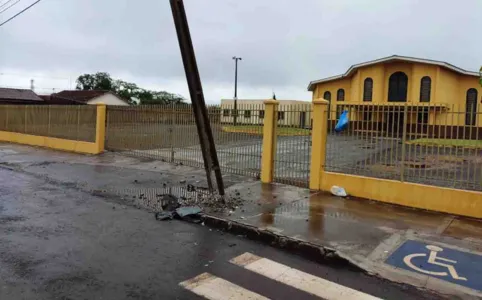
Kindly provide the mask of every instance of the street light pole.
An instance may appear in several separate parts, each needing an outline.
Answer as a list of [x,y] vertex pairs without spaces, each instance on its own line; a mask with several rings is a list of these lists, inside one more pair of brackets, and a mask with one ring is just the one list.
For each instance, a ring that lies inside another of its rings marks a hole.
[[237,124],[237,117],[238,113],[237,106],[237,87],[238,69],[238,60],[243,60],[241,59],[243,58],[234,56],[233,59],[234,61],[235,59],[235,80],[234,99],[234,108],[233,121],[233,125],[236,126]]

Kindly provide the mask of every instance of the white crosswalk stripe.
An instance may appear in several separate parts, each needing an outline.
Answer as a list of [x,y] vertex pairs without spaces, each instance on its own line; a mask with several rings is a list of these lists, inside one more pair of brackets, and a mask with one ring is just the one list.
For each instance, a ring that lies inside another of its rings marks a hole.
[[269,300],[269,299],[260,295],[245,289],[228,281],[207,273],[204,273],[194,278],[180,283],[180,285],[198,295],[211,300],[224,300],[228,299],[233,300],[241,299],[260,300]]
[[245,268],[256,273],[277,281],[281,283],[289,285],[298,289],[327,300],[333,300],[344,299],[349,300],[353,299],[364,300],[373,300],[380,299],[358,291],[329,281],[278,263],[268,259],[259,257],[250,253],[246,253],[231,260],[232,263]]
[[[328,300],[381,300],[381,299],[335,283],[284,265],[280,263],[248,253],[243,254],[229,261],[238,266],[278,282],[292,287],[320,298]],[[269,299],[228,281],[208,273],[204,273],[196,277],[180,283],[180,286],[198,295],[210,300],[241,299]]]

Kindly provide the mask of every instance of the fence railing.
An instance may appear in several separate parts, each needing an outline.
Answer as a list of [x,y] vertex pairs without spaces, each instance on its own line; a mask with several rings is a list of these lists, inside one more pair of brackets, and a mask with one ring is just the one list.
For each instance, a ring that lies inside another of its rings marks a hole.
[[[121,107],[111,106],[107,108],[106,148],[115,151],[122,151],[134,156],[157,159],[199,167],[203,167],[203,162],[196,125],[191,106],[187,105],[159,105],[154,106],[141,106]],[[233,173],[252,176],[259,176],[261,166],[262,134],[264,111],[261,105],[247,105],[238,107],[237,115],[233,106],[208,106],[208,112],[217,149],[218,159],[223,170]],[[235,113],[237,117],[237,123],[235,126],[232,120]]]
[[77,141],[96,142],[96,123],[97,107],[85,105],[75,106],[57,105],[2,105],[0,108],[0,131],[20,133],[32,135],[58,138]]
[[340,133],[334,132],[335,121],[328,121],[329,133],[327,139],[326,170],[336,172],[439,186],[482,191],[482,111],[480,106],[468,113],[465,106],[421,103],[413,104],[409,103],[374,105],[348,105],[337,103],[337,105],[331,105],[330,114],[333,119],[338,119],[342,111],[346,110],[350,121],[347,129]]

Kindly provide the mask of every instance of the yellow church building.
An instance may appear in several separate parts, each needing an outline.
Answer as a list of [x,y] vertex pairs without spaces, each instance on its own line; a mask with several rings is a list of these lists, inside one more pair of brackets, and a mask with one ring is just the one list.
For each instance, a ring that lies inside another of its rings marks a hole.
[[334,121],[343,110],[350,110],[350,122],[357,122],[375,124],[378,130],[393,128],[397,131],[403,129],[404,113],[408,113],[405,120],[411,131],[418,131],[444,137],[454,137],[462,134],[466,138],[482,138],[482,117],[481,104],[482,88],[479,83],[480,73],[465,70],[445,62],[396,55],[354,65],[343,74],[310,82],[308,89],[313,93],[313,99],[323,98],[330,101],[330,111],[329,118]]

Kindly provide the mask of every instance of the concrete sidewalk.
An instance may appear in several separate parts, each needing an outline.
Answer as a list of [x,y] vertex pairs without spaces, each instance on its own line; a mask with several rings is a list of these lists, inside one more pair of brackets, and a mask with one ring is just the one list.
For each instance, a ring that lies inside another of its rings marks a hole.
[[[448,215],[405,208],[360,199],[343,199],[320,193],[313,194],[306,189],[277,184],[264,185],[250,178],[236,175],[224,174],[229,200],[232,205],[229,209],[213,209],[206,207],[207,214],[223,222],[240,224],[259,232],[268,232],[302,242],[307,242],[322,249],[328,249],[370,273],[395,281],[410,284],[453,296],[469,299],[481,297],[482,293],[438,278],[393,267],[385,263],[386,259],[407,240],[418,240],[445,248],[456,249],[475,254],[482,252],[482,222]],[[95,156],[87,156],[16,145],[0,144],[0,167],[14,170],[44,179],[56,185],[72,188],[102,196],[108,201],[155,211],[161,210],[158,195],[171,194],[183,197],[195,197],[200,193],[205,193],[206,182],[204,170],[152,160],[125,157],[112,153]]]
[[258,182],[236,184],[229,188],[231,194],[235,194],[243,199],[243,207],[235,211],[219,213],[219,212],[208,213],[218,219],[245,225],[260,231],[268,231],[283,236],[317,245],[321,248],[333,249],[336,254],[350,261],[368,272],[394,281],[406,283],[453,296],[459,296],[465,299],[482,297],[482,292],[430,276],[393,267],[385,263],[388,257],[407,240],[421,241],[424,243],[480,255],[482,251],[482,221],[437,213],[384,204],[377,202],[359,199],[341,198],[324,193],[312,193],[308,190],[279,184],[262,184]]

